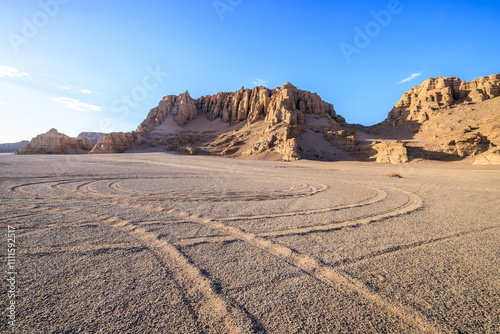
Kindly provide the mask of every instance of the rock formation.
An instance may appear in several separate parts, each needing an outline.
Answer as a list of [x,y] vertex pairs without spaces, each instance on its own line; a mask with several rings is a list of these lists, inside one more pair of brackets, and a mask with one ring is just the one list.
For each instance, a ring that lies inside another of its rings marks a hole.
[[[328,118],[331,125],[340,126],[335,120],[345,123],[345,119],[337,115],[332,105],[323,101],[316,93],[300,90],[288,82],[282,86],[271,90],[262,86],[251,89],[242,88],[236,92],[221,92],[215,95],[203,96],[195,100],[191,98],[188,92],[177,96],[165,96],[157,107],[152,109],[136,131],[146,135],[163,123],[169,114],[173,116],[178,125],[183,125],[199,116],[205,117],[211,121],[219,119],[228,124],[236,124],[242,122],[252,124],[261,121],[266,124],[264,128],[258,130],[259,136],[258,140],[253,140],[246,135],[244,130],[234,137],[241,138],[235,142],[241,142],[242,137],[251,143],[240,155],[251,155],[271,151],[281,155],[284,160],[294,160],[300,157],[297,151],[297,144],[294,138],[301,131],[299,127],[305,123],[305,116],[309,114]],[[222,136],[226,139],[215,141],[225,148],[218,154],[227,155],[236,153],[241,145],[231,144],[228,136]],[[206,149],[214,149],[215,142],[208,145]],[[183,150],[175,146],[174,150]]]
[[435,111],[462,103],[477,103],[500,96],[500,74],[498,74],[476,79],[471,82],[462,81],[458,78],[447,77],[447,78],[440,77],[427,79],[420,85],[414,87],[402,96],[401,100],[397,103],[389,114],[385,122],[398,126],[413,124],[420,124],[426,121],[435,114]]
[[90,152],[95,144],[87,140],[83,140],[72,138],[60,133],[55,129],[50,129],[47,133],[41,134],[34,138],[26,145],[15,152],[18,154],[39,154],[43,153],[48,154],[86,154]]
[[93,148],[90,152],[92,154],[118,153],[123,152],[130,148],[133,144],[142,145],[142,139],[141,135],[135,132],[130,132],[126,133],[120,132],[114,132],[116,133],[105,134],[102,138]]
[[376,158],[376,162],[381,163],[386,163],[397,164],[406,163],[409,161],[407,149],[405,143],[400,141],[384,141],[382,142],[374,142],[371,146],[377,153],[371,158]]
[[372,127],[358,130],[369,132],[373,138],[380,136],[385,139],[405,139],[409,158],[416,158],[438,160],[455,160],[478,156],[500,144],[500,74],[476,79],[470,82],[464,82],[457,78],[433,78],[425,80],[422,84],[414,87],[408,91],[389,113],[385,121]]
[[270,102],[266,109],[264,109],[266,123],[273,125],[283,122],[292,125],[304,124],[305,114],[317,114],[322,115],[326,114],[332,117],[336,117],[334,109],[332,105],[322,101],[320,97],[316,94],[305,91],[299,90],[290,83],[286,83],[280,88],[273,90]]
[[[152,151],[172,151],[185,154],[206,154],[254,159],[269,159],[291,161],[302,158],[327,161],[346,160],[372,161],[396,164],[405,163],[416,159],[455,160],[474,157],[477,164],[498,164],[498,151],[495,147],[500,146],[500,75],[493,75],[468,82],[464,82],[457,78],[432,78],[409,90],[393,108],[384,122],[370,127],[347,123],[343,117],[336,114],[334,107],[320,98],[317,94],[298,89],[289,82],[272,90],[261,86],[250,89],[242,88],[235,92],[222,92],[193,99],[187,91],[182,94],[165,96],[138,127],[137,132],[104,134],[98,133],[81,133],[78,139],[69,138],[52,130],[34,139],[19,153],[119,153],[141,145]],[[85,138],[97,142],[95,146]]]
[[[323,101],[317,94],[301,90],[289,83],[271,90],[265,87],[243,88],[235,92],[223,92],[194,99],[187,92],[178,96],[165,96],[157,107],[152,109],[147,117],[137,129],[148,141],[172,151],[185,152],[188,147],[196,148],[199,154],[213,154],[236,157],[243,156],[261,156],[267,160],[273,154],[287,161],[301,159],[301,153],[311,158],[329,160],[342,159],[369,160],[373,159],[381,163],[405,163],[413,158],[434,159],[460,159],[481,154],[495,146],[495,140],[500,140],[500,134],[494,124],[500,124],[497,120],[480,124],[466,119],[468,114],[484,119],[484,114],[477,114],[473,107],[465,110],[468,106],[482,105],[500,98],[500,75],[494,75],[464,82],[457,78],[432,78],[409,90],[394,107],[384,122],[370,128],[347,124],[344,118],[336,113],[332,105]],[[186,130],[178,130],[174,133],[161,133],[162,126],[168,117],[169,122],[175,121],[182,129],[198,117],[211,121],[221,121],[235,127],[217,135]],[[358,134],[372,139],[359,141]],[[370,144],[374,140],[378,142]]]
[[339,130],[324,128],[323,131],[324,138],[331,144],[344,150],[349,151],[354,151],[359,143],[356,137],[356,132],[354,131]]
[[29,143],[29,141],[23,141],[19,142],[13,143],[8,143],[0,144],[0,153],[10,153],[14,152],[18,150]]
[[153,129],[155,125],[159,125],[164,121],[168,114],[171,114],[175,116],[175,120],[180,126],[184,125],[187,121],[195,119],[198,115],[198,111],[196,107],[195,100],[192,99],[187,90],[186,92],[178,96],[170,95],[163,98],[158,105],[158,106],[152,109],[146,118],[137,129],[138,132],[149,132]]
[[297,151],[298,146],[293,134],[293,129],[284,124],[274,125],[276,126],[269,126],[258,135],[258,140],[252,144],[250,148],[242,154],[248,156],[260,153],[269,152],[275,152],[281,156],[283,161],[291,161],[298,160],[300,156]]
[[440,157],[442,159],[447,156],[454,157],[464,158],[469,156],[473,157],[487,151],[495,146],[487,137],[478,132],[470,132],[456,137],[440,144],[424,144],[423,147],[425,151],[429,152],[430,157],[434,153],[443,153]]
[[247,120],[248,122],[252,123],[264,118],[266,122],[275,125],[283,121],[291,125],[295,125],[300,123],[304,123],[304,114],[322,114],[326,113],[336,118],[336,115],[332,105],[322,101],[317,94],[297,89],[296,87],[289,83],[285,83],[282,87],[271,90],[261,86],[251,90],[242,88],[238,91],[234,93],[219,93],[213,96],[204,96],[197,100],[197,107],[201,114],[206,114],[210,120],[220,118],[225,122],[236,123]]
[[95,144],[104,136],[104,133],[98,132],[81,132],[77,137],[77,139],[81,139],[88,140]]
[[304,123],[304,114],[329,114],[334,120],[337,116],[332,105],[323,101],[316,93],[300,90],[288,82],[281,87],[271,90],[262,86],[256,87],[251,90],[242,88],[236,92],[221,92],[215,95],[201,97],[194,101],[187,92],[178,96],[171,95],[164,97],[157,107],[152,109],[146,118],[138,128],[136,132],[150,132],[156,125],[160,125],[169,113],[175,116],[176,123],[183,126],[187,121],[192,120],[199,115],[206,115],[210,121],[220,118],[224,122],[233,124],[243,121],[251,123],[263,118],[269,124],[274,125],[283,121],[292,125]]

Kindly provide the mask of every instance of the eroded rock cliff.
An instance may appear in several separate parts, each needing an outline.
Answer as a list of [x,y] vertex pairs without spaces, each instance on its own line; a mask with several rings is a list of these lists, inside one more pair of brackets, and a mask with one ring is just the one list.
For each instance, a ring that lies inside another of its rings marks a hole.
[[250,89],[242,88],[236,92],[220,92],[214,95],[203,96],[195,100],[191,98],[188,92],[176,96],[172,95],[164,97],[157,107],[153,108],[138,128],[136,132],[148,132],[164,121],[168,114],[173,114],[178,125],[184,125],[187,121],[195,119],[199,115],[205,115],[211,121],[219,118],[224,122],[233,124],[243,121],[251,123],[263,119],[272,125],[283,122],[293,125],[304,123],[304,114],[327,114],[336,120],[337,116],[332,105],[323,101],[316,93],[300,90],[288,82],[281,87],[271,90],[261,86]]

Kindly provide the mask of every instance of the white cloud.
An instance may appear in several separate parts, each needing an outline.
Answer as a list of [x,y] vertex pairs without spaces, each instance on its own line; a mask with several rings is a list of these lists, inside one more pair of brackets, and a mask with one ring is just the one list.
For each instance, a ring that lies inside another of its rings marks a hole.
[[264,86],[268,83],[270,82],[268,80],[256,79],[257,80],[251,83],[255,86]]
[[94,94],[94,92],[93,92],[88,89],[79,88],[75,88],[70,85],[65,85],[67,86],[56,86],[58,89],[71,92],[73,94]]
[[100,107],[95,105],[91,105],[72,98],[59,97],[57,98],[53,98],[53,101],[63,104],[66,108],[79,111],[100,111],[103,109]]
[[5,66],[0,65],[0,76],[1,78],[14,77],[24,77],[29,76],[29,74],[25,72],[22,72],[20,71],[16,68]]
[[420,76],[423,72],[417,72],[419,73],[415,73],[406,78],[399,82],[399,84],[401,84],[412,80]]
[[4,105],[8,104],[8,103],[4,101],[0,101],[0,105]]

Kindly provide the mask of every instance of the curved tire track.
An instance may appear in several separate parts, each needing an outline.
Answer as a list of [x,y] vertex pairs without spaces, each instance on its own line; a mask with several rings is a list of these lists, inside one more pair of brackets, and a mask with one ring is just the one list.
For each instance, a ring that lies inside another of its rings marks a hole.
[[[216,238],[223,241],[240,240],[277,257],[328,285],[342,289],[350,289],[387,312],[399,318],[410,328],[424,332],[437,333],[435,326],[415,310],[406,307],[394,301],[390,301],[373,291],[363,283],[354,279],[313,257],[296,251],[273,241],[267,238],[286,235],[314,233],[364,225],[387,218],[407,214],[420,208],[423,204],[421,199],[415,194],[397,189],[389,188],[405,193],[409,200],[405,205],[389,212],[373,214],[369,217],[330,224],[255,234],[247,232],[237,227],[227,225],[220,221],[204,218],[174,209],[169,211],[157,206],[121,202],[117,204],[140,209],[158,211],[197,223],[222,232],[229,236]],[[143,228],[115,217],[93,215],[97,219],[130,235],[162,259],[172,272],[176,281],[183,286],[189,300],[201,301],[192,305],[201,321],[224,331],[233,332],[244,332],[252,330],[255,321],[236,305],[223,299],[213,288],[213,283],[174,246]],[[92,189],[91,185],[101,180],[91,180],[77,186],[74,191],[84,193],[94,197],[123,199],[123,196],[99,193]],[[378,202],[386,197],[385,192],[379,191],[374,198],[355,204],[343,206],[344,209]],[[86,212],[53,208],[47,210],[89,216]],[[54,195],[44,194],[44,195],[65,200],[73,200]],[[13,191],[29,192],[19,187],[12,187]],[[89,200],[73,199],[77,202],[84,202]],[[312,189],[312,192],[324,191],[325,190]],[[321,210],[333,210],[331,208]]]
[[275,218],[305,215],[323,213],[332,212],[341,210],[365,206],[379,202],[383,200],[387,197],[387,193],[381,189],[377,188],[373,188],[377,193],[377,195],[370,199],[351,204],[346,205],[342,205],[328,208],[311,210],[298,211],[282,213],[261,215],[247,216],[237,216],[225,218],[220,218],[217,220],[224,221],[230,221],[243,220],[258,219]]
[[[162,239],[158,239],[157,235],[127,221],[118,218],[105,215],[99,215],[83,211],[39,206],[35,208],[28,208],[31,210],[62,213],[82,217],[90,217],[94,219],[128,234],[140,243],[143,247],[148,249],[158,257],[177,283],[181,286],[191,307],[196,314],[198,320],[205,327],[208,332],[219,333],[255,333],[263,331],[260,324],[235,303],[222,297],[217,291],[213,282],[208,278],[185,256],[172,244]],[[2,205],[1,207],[15,207]]]
[[[299,253],[287,247],[260,236],[246,232],[237,227],[225,225],[223,222],[203,218],[176,210],[169,210],[168,214],[175,215],[223,232],[236,239],[240,240],[265,251],[279,258],[328,285],[341,289],[350,289],[356,291],[357,293],[387,312],[399,318],[407,325],[411,328],[427,333],[438,333],[439,330],[423,316],[416,311],[394,301],[390,301],[378,294],[374,292],[364,284],[347,275],[341,273],[330,266],[311,256]],[[418,208],[421,201],[418,196],[414,195],[418,201],[410,205],[407,209],[412,210]],[[400,209],[397,214],[406,210]]]

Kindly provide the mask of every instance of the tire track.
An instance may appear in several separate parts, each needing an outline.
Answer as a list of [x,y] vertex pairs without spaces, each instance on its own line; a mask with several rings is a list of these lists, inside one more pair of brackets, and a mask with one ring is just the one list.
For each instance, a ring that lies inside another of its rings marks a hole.
[[347,265],[352,265],[364,261],[378,257],[396,252],[404,251],[415,248],[421,247],[435,243],[465,236],[470,234],[479,233],[495,229],[500,228],[500,225],[493,225],[485,227],[466,231],[464,231],[455,233],[445,236],[428,240],[416,242],[404,245],[393,246],[382,250],[352,259],[346,258],[330,265],[335,268]]
[[377,195],[370,199],[351,204],[338,206],[334,207],[321,209],[290,212],[282,213],[261,215],[247,216],[239,216],[224,218],[218,218],[218,220],[223,221],[231,221],[242,220],[275,218],[295,216],[314,214],[332,212],[347,209],[365,206],[379,202],[383,200],[387,197],[387,193],[381,189],[377,188],[373,188],[377,193]]
[[[220,221],[204,218],[174,209],[170,210],[155,206],[126,203],[119,204],[141,209],[158,211],[197,223],[225,233],[231,238],[243,241],[281,259],[326,284],[341,289],[349,289],[353,290],[365,299],[373,303],[385,311],[399,318],[410,328],[417,329],[423,332],[438,333],[436,327],[415,310],[406,307],[394,301],[390,301],[373,291],[363,283],[354,279],[346,274],[338,271],[315,258],[298,252],[287,247],[274,242],[267,238],[291,234],[303,234],[326,231],[341,228],[364,225],[383,219],[409,213],[420,208],[422,204],[421,199],[414,194],[397,189],[389,188],[407,194],[409,200],[407,204],[390,212],[379,214],[366,218],[319,226],[313,226],[282,231],[269,232],[259,235],[246,232],[237,227],[227,225]],[[214,314],[204,306],[208,303],[223,308],[224,302],[213,289],[211,283],[174,245],[159,239],[154,234],[123,220],[112,217],[108,217],[105,222],[131,235],[163,259],[168,263],[175,262],[175,279],[184,284],[192,286],[195,280],[197,288],[185,292],[192,298],[201,299],[202,303],[197,304],[197,312],[201,318],[208,317],[207,321],[215,325],[213,321]],[[226,314],[219,311],[214,315],[218,323],[222,322],[230,331],[237,330],[245,331],[252,325],[253,321],[248,321],[243,325],[235,326],[237,320],[249,318],[241,309],[226,304]],[[190,284],[185,284],[188,279]]]
[[[304,235],[312,233],[327,232],[344,228],[355,227],[366,225],[379,220],[409,213],[420,208],[422,203],[419,197],[413,194],[395,188],[387,187],[387,188],[405,193],[409,196],[409,202],[395,210],[388,210],[384,212],[366,216],[352,220],[321,225],[315,225],[306,227],[289,229],[285,230],[258,233],[258,237],[276,237],[294,235]],[[99,203],[125,206],[138,209],[157,211],[163,211],[165,208],[151,205],[145,205],[122,201],[124,196],[97,193],[93,191],[90,195],[97,195],[106,198],[116,198],[117,202],[100,200]],[[370,199],[349,205],[316,210],[307,210],[308,214],[314,213],[316,211],[324,212],[335,211],[364,206],[379,202],[387,197],[387,193],[381,189],[377,188],[371,188],[377,191],[377,195]],[[225,237],[217,236],[212,238],[208,237],[185,239],[179,242],[179,245],[193,245],[201,243],[214,242],[228,242],[236,239],[229,237]],[[263,215],[261,216],[244,216],[245,220],[264,218],[273,218],[275,215]],[[84,188],[95,182],[101,181],[100,180],[89,181],[79,185],[77,188]],[[224,219],[217,219],[220,221],[228,221],[237,220],[237,217],[231,217]],[[90,202],[95,203],[95,200],[78,199],[77,202]],[[276,214],[277,217],[295,215],[291,213]],[[47,196],[67,200],[56,195],[44,194]],[[298,214],[306,214],[304,210]]]
[[[198,320],[204,325],[207,332],[214,333],[256,333],[265,331],[260,327],[259,322],[234,302],[222,297],[214,283],[205,275],[182,253],[172,244],[162,239],[158,239],[157,235],[142,227],[137,226],[125,220],[106,215],[99,215],[83,211],[38,206],[37,208],[28,208],[36,211],[61,213],[83,217],[90,217],[104,224],[115,228],[127,234],[139,242],[143,248],[146,248],[158,257],[169,272],[185,293],[187,301],[195,312]],[[0,207],[16,207],[0,205]]]
[[[228,221],[273,218],[304,215],[331,212],[364,206],[376,203],[383,200],[387,197],[387,193],[381,189],[377,188],[371,188],[377,192],[376,196],[370,199],[351,204],[322,209],[298,211],[285,213],[250,216],[240,216],[224,218],[217,218],[222,221]],[[91,185],[102,180],[115,180],[108,185],[110,188],[117,185],[117,183],[127,179],[96,179],[79,184],[69,192],[79,192],[87,194],[91,196],[98,196],[104,198],[116,198],[121,200],[125,197],[132,199],[144,201],[165,201],[178,202],[179,198],[186,197],[186,194],[178,194],[169,198],[135,198],[132,196],[126,196],[109,193],[101,193],[91,188]],[[325,191],[329,187],[321,184],[319,189],[313,187],[307,184],[303,184],[300,188],[308,188],[312,190],[305,196],[311,196],[319,192]],[[282,199],[289,197],[297,197],[295,194],[293,195],[284,195],[283,198],[259,198],[247,197],[241,200],[259,200]],[[30,192],[21,188],[27,185],[22,185],[13,187],[12,191],[19,191],[36,196],[41,196],[41,194]],[[227,198],[235,199],[233,198],[239,194],[226,192],[226,196],[217,196],[218,201],[227,201]],[[53,188],[57,188],[68,193],[67,189],[58,187],[62,184],[74,183],[79,181],[63,181],[49,187]],[[61,198],[61,196],[49,194],[42,194],[45,196]],[[208,199],[204,196],[204,201],[214,201],[213,197]],[[38,183],[30,183],[29,185],[34,185]]]
[[128,189],[122,187],[119,183],[123,181],[123,179],[121,180],[116,180],[109,184],[109,188],[113,189],[120,193],[124,193],[128,195],[128,196],[133,195],[137,196],[139,195],[146,196],[150,196],[154,195],[153,193],[140,191],[135,191],[133,192]]
[[[126,198],[133,200],[140,201],[189,202],[216,202],[239,201],[254,201],[275,200],[311,196],[328,189],[328,185],[320,184],[317,188],[306,183],[304,188],[310,191],[288,194],[286,190],[267,194],[240,192],[224,192],[224,195],[209,193],[199,193],[195,194],[185,193],[168,193],[171,195],[166,197],[157,196],[162,194],[150,194],[150,196],[145,198],[139,194],[129,195],[111,193],[104,193],[92,188],[93,185],[101,181],[112,181],[106,186],[110,189],[117,189],[111,185],[126,180],[138,180],[136,179],[99,178],[97,179],[86,180],[70,190],[60,187],[61,185],[80,181],[76,181],[66,180],[50,185],[49,188],[58,189],[67,193],[79,193],[104,198],[116,198],[122,200]],[[29,186],[53,182],[51,181],[37,183],[32,183],[11,187],[10,190],[32,195],[33,196],[58,196],[56,195],[30,191],[22,188]]]
[[[49,183],[59,182],[63,182],[70,181],[71,183],[71,180],[62,180],[64,181],[59,180],[55,181],[56,180],[50,180],[46,181],[43,181],[27,183],[19,185],[9,187],[8,190],[12,192],[19,191],[19,192],[23,192],[25,191],[21,188],[32,185],[37,185]],[[74,181],[77,182],[81,182],[79,181]]]
[[[233,226],[228,226],[221,222],[192,215],[175,209],[166,212],[169,214],[175,215],[223,232],[234,238],[245,242],[281,259],[326,284],[339,289],[349,289],[353,290],[365,299],[373,303],[382,309],[400,319],[412,329],[421,331],[427,333],[439,333],[435,326],[417,311],[402,305],[395,301],[390,301],[378,294],[374,292],[362,282],[358,281],[344,273],[339,272],[330,266],[326,265],[316,258],[303,254],[273,241],[245,231]],[[416,195],[410,194],[420,201],[413,203],[408,209],[416,209],[421,201]]]
[[67,192],[67,189],[61,188],[61,185],[74,183],[78,182],[82,182],[80,181],[76,181],[75,180],[71,181],[57,182],[51,185],[50,184],[50,188],[55,189],[62,190]]
[[[255,235],[265,238],[271,238],[295,235],[305,235],[313,233],[329,232],[346,228],[355,228],[375,222],[383,219],[395,217],[413,212],[422,207],[422,202],[419,197],[408,192],[409,197],[408,201],[403,205],[395,209],[389,210],[372,215],[367,215],[356,219],[322,225],[316,225],[298,228],[266,232],[256,233]],[[216,236],[212,237],[186,238],[179,241],[179,245],[186,246],[214,242],[227,242],[237,240],[229,236]],[[360,205],[356,204],[333,208],[326,209],[322,209],[335,211],[347,208],[364,206],[369,204]],[[373,201],[372,204],[380,201],[380,196],[386,197],[386,193],[382,191],[375,197],[365,202]],[[234,219],[216,219],[219,221],[231,221]],[[254,218],[249,216],[248,220]],[[260,218],[262,216],[254,216]]]
[[183,288],[189,300],[193,301],[192,306],[201,322],[209,326],[210,332],[219,333],[225,332],[232,333],[243,333],[258,332],[258,328],[255,328],[256,320],[249,317],[239,306],[232,302],[223,299],[217,292],[214,284],[173,245],[161,239],[158,239],[156,235],[143,228],[135,226],[129,222],[119,219],[113,218],[107,221],[108,224],[130,235],[157,254],[167,266],[168,270],[172,272],[173,277]]
[[[423,201],[416,195],[412,193],[400,190],[399,191],[407,195],[409,200],[406,204],[398,208],[356,219],[322,225],[315,225],[306,227],[290,229],[281,231],[275,231],[262,233],[262,237],[278,237],[292,235],[304,235],[319,232],[326,232],[345,228],[358,227],[389,218],[405,215],[420,209],[423,205]],[[398,189],[390,188],[394,190]]]

